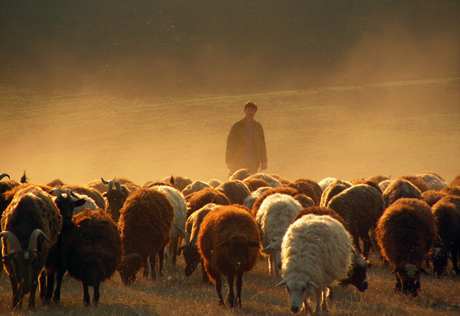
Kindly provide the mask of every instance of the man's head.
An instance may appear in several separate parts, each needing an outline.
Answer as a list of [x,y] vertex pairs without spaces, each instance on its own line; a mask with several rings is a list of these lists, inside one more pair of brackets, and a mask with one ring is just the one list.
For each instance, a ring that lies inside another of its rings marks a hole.
[[251,101],[247,101],[244,105],[244,110],[246,110],[248,108],[254,109],[256,112],[258,109],[257,104]]

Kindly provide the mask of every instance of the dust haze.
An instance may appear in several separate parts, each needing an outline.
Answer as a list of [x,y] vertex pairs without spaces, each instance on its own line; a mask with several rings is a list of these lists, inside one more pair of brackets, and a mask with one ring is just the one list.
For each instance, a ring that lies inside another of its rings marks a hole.
[[29,3],[8,2],[0,4],[0,96],[3,154],[0,159],[1,170],[18,180],[25,168],[31,181],[46,182],[59,178],[68,183],[84,183],[99,178],[126,177],[140,184],[147,180],[157,180],[172,174],[188,176],[195,180],[226,179],[227,173],[224,162],[225,142],[230,125],[243,116],[242,106],[249,98],[260,105],[256,118],[263,124],[267,140],[269,171],[293,180],[299,177],[307,177],[318,181],[327,176],[348,179],[367,177],[378,174],[397,176],[431,170],[440,173],[448,182],[460,172],[460,57],[460,2],[447,0],[404,3],[397,1],[139,1],[62,1],[58,4],[40,0]]

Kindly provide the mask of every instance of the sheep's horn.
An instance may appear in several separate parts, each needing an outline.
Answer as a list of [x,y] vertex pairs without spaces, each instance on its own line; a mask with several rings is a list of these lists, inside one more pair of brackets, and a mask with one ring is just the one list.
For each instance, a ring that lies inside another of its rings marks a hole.
[[67,198],[71,198],[72,194],[72,193],[71,189],[67,189],[66,188]]
[[23,250],[19,241],[15,235],[11,232],[9,231],[4,231],[0,233],[0,238],[3,237],[7,238],[9,240],[12,247],[12,251],[10,250],[8,251],[9,253],[14,252],[19,252],[23,251]]
[[287,284],[287,281],[286,280],[282,280],[281,282],[276,285],[276,287],[283,286]]
[[50,241],[43,231],[39,229],[36,229],[32,232],[29,242],[28,250],[31,251],[36,251],[37,249],[38,236],[42,234],[49,243]]
[[57,197],[62,197],[62,192],[60,188],[54,188],[48,192],[51,194],[51,193],[55,193]]
[[311,279],[310,281],[309,279],[308,284],[313,286],[317,288],[319,288]]
[[181,230],[184,234],[187,246],[189,243],[190,245],[191,236],[188,232],[175,223],[174,222],[174,226],[178,229]]
[[272,249],[272,245],[271,244],[269,245],[265,248],[261,251],[265,253],[266,253],[270,250]]
[[10,178],[10,176],[6,173],[4,173],[0,175],[0,179],[1,181],[4,177],[8,177],[9,180]]
[[111,191],[113,188],[113,182],[114,181],[110,180],[108,182],[108,191]]
[[101,180],[103,184],[109,184],[109,182],[105,180],[101,177]]
[[115,182],[117,190],[117,191],[121,191],[121,183],[118,181]]

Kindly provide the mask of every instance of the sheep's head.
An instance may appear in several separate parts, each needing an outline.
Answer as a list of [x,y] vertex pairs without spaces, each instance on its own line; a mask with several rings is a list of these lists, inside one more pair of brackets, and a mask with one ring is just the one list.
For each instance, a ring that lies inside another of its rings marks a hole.
[[348,273],[347,279],[342,280],[341,284],[345,287],[350,284],[354,285],[361,293],[368,289],[367,270],[369,266],[368,262],[359,254],[356,253],[352,255],[352,262],[350,267]]
[[66,196],[63,196],[60,188],[54,188],[48,193],[52,194],[56,194],[54,201],[59,210],[63,220],[63,226],[68,226],[72,225],[72,217],[74,208],[84,205],[87,201],[78,197],[69,189],[66,190]]
[[433,250],[432,256],[433,268],[433,272],[439,277],[441,276],[448,262],[448,257],[447,252],[443,249],[439,247],[435,247]]
[[401,265],[396,268],[391,272],[392,274],[396,273],[397,279],[398,280],[397,285],[397,289],[398,291],[402,285],[402,290],[404,294],[408,295],[412,295],[414,297],[418,297],[418,291],[420,288],[420,273],[428,274],[424,269],[419,266],[413,264],[407,263]]
[[126,188],[126,187],[121,185],[120,181],[115,181],[116,190],[113,187],[113,181],[108,181],[108,182],[103,179],[101,179],[103,183],[108,184],[108,191],[102,195],[107,199],[108,204],[108,208],[109,208],[112,215],[112,219],[117,223],[120,215],[120,210],[123,206],[130,192]]
[[251,248],[257,248],[257,251],[260,246],[259,242],[253,241],[248,240],[246,236],[238,235],[232,237],[228,240],[220,244],[220,248],[227,248],[224,250],[227,254],[233,270],[237,273],[241,273],[247,270],[247,260],[249,257],[251,252]]
[[[310,279],[306,280],[302,278],[297,279],[282,280],[278,285],[277,283],[277,287],[285,285],[288,292],[290,296],[290,308],[291,312],[295,314],[300,312],[306,299],[310,297],[315,297],[318,286]],[[307,305],[305,307],[307,312],[310,312],[311,308]]]
[[263,253],[271,255],[274,259],[275,264],[278,269],[282,269],[281,252],[281,246],[282,238],[276,237],[270,241],[269,245],[262,250]]
[[127,286],[133,285],[136,279],[136,275],[137,271],[139,271],[143,264],[143,259],[141,255],[137,253],[133,253],[124,257],[122,262],[118,268],[119,273],[123,283]]

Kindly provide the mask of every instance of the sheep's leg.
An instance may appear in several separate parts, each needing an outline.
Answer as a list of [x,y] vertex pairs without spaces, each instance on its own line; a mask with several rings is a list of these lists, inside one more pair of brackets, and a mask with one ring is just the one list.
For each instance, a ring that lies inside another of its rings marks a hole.
[[171,245],[172,256],[171,263],[171,267],[175,267],[176,265],[177,260],[176,255],[177,257],[178,243],[179,242],[178,238],[173,238],[175,239],[171,240]]
[[[322,291],[318,288],[315,289],[316,295],[316,304],[314,314],[317,315],[321,315],[321,307],[323,303],[322,298],[323,298]],[[326,307],[327,309],[327,306]]]
[[459,247],[458,247],[454,245],[454,246],[451,252],[452,262],[454,272],[456,275],[460,275],[460,270],[458,265],[458,261],[459,251],[460,250]]
[[215,280],[215,286],[219,301],[219,305],[224,305],[224,303],[222,293],[222,284],[221,277],[220,273],[213,269],[213,267],[209,265],[206,265],[206,270],[211,278],[214,280]]
[[362,250],[360,246],[359,237],[360,237],[358,232],[357,231],[353,231],[352,233],[351,231],[353,245],[357,251],[361,254],[363,254]]
[[158,252],[159,256],[159,269],[158,273],[159,277],[162,277],[163,275],[163,271],[164,255],[164,249],[163,249]]
[[232,309],[234,306],[235,297],[234,292],[233,283],[234,285],[234,276],[227,276],[228,285],[229,287],[229,291],[227,297],[227,302]]
[[61,286],[64,275],[66,271],[64,270],[66,269],[59,269],[57,270],[56,279],[56,287],[54,292],[53,301],[56,303],[60,301]]
[[44,270],[40,275],[39,279],[40,291],[39,298],[43,300],[46,298],[46,291],[47,293],[46,286],[46,278],[47,280],[46,274],[46,270]]
[[201,260],[201,263],[203,275],[203,283],[208,284],[206,283],[210,283],[210,282],[207,272],[206,272],[203,260]]
[[372,245],[370,235],[369,237],[368,231],[361,233],[361,238],[363,241],[363,256],[367,261],[370,251]]
[[[50,301],[53,293],[54,288],[55,270],[53,269],[50,271],[48,271],[44,270],[40,276],[40,285],[42,281],[42,275],[46,273],[46,281],[45,296],[43,297],[45,305],[46,303],[47,305]],[[40,291],[41,293],[41,288]]]
[[38,284],[38,277],[33,279],[32,278],[32,282],[29,296],[29,300],[28,309],[31,310],[35,309],[35,295]]
[[96,306],[97,306],[99,301],[100,295],[100,287],[99,285],[95,285],[93,288],[93,305]]
[[396,272],[396,277],[395,292],[401,292],[402,290],[402,284],[400,279],[397,274]]
[[326,291],[322,291],[322,299],[321,310],[325,312],[329,311],[328,310],[327,299],[327,295],[328,291],[326,288]]
[[268,260],[269,262],[269,275],[273,275],[272,274],[276,275],[275,265],[275,261],[274,257],[270,252]]
[[13,309],[17,307],[17,306],[20,307],[22,303],[22,301],[20,301],[20,295],[18,287],[18,283],[16,279],[10,275],[10,280],[13,294],[12,297],[12,307]]
[[83,294],[84,292],[83,298],[83,302],[85,306],[90,306],[90,296],[87,282],[82,284],[83,290]]
[[236,304],[237,305],[241,307],[242,307],[241,298],[242,287],[243,283],[243,278],[242,280],[243,273],[241,273],[237,275],[236,285],[237,287]]

